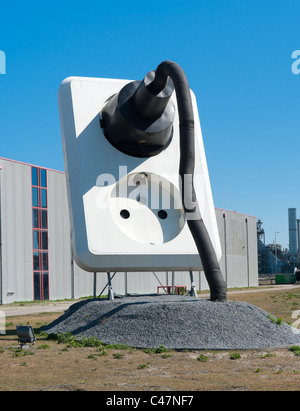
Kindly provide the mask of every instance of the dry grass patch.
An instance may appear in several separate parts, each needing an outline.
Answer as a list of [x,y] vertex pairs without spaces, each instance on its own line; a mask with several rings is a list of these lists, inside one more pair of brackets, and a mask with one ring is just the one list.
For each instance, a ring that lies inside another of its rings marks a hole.
[[[63,313],[45,313],[43,314],[8,318],[6,335],[0,335],[0,390],[25,391],[45,390],[52,391],[74,391],[78,390],[101,391],[161,391],[238,390],[244,391],[251,390],[281,391],[300,390],[300,358],[296,350],[282,349],[219,351],[181,351],[167,350],[162,347],[158,350],[145,350],[121,346],[106,346],[94,344],[85,347],[72,345],[67,341],[50,340],[39,330],[43,325],[51,323]],[[294,310],[300,309],[300,288],[289,290],[229,295],[229,299],[251,303],[260,307],[274,316],[282,318],[286,322],[293,322],[291,315]],[[19,350],[15,329],[20,324],[30,324],[34,328],[37,338],[37,342],[27,350]]]

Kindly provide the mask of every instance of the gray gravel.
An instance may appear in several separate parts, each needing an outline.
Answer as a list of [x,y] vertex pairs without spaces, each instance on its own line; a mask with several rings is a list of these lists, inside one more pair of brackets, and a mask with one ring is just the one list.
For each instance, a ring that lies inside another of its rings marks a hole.
[[72,305],[66,313],[49,325],[42,329],[48,333],[71,333],[79,338],[92,336],[97,338],[105,344],[126,344],[134,347],[149,348],[156,348],[162,345],[168,349],[258,349],[270,347],[277,348],[300,344],[300,334],[295,334],[291,326],[285,323],[279,325],[272,322],[267,312],[251,304],[236,301],[216,302],[193,297],[169,295],[138,296],[127,296],[110,301],[102,299],[96,300],[86,300]]

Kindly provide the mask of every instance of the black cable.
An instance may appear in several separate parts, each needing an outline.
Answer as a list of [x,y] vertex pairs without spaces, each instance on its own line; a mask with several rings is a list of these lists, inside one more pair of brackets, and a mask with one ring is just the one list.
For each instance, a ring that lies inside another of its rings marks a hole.
[[183,70],[177,63],[170,61],[164,61],[156,68],[154,80],[148,86],[149,91],[155,95],[159,94],[166,86],[169,76],[172,80],[175,88],[178,108],[180,127],[180,165],[179,172],[182,183],[182,199],[187,218],[187,222],[200,256],[203,266],[204,272],[210,288],[210,297],[211,301],[226,301],[227,297],[227,287],[220,269],[219,263],[211,240],[201,215],[197,201],[193,180],[195,163],[194,119],[192,103],[189,85],[185,74]]

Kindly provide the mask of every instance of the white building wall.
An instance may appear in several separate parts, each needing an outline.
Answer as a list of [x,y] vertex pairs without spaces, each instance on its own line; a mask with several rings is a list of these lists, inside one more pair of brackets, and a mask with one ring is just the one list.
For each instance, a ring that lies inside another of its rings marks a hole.
[[64,174],[48,170],[47,175],[48,207],[48,241],[49,263],[49,291],[50,299],[57,299],[72,298],[71,283],[71,267],[70,226],[67,213],[68,207],[66,192],[66,186]]
[[216,209],[216,214],[220,237],[222,250],[222,257],[220,263],[223,274],[228,288],[252,286],[258,286],[257,244],[256,217],[242,214],[235,212]]
[[161,285],[167,285],[167,272],[156,272],[155,270],[155,274],[152,272],[143,273],[135,272],[127,272],[127,293],[134,293],[138,292],[145,293],[157,293],[157,287]]
[[[1,193],[2,277],[2,303],[6,304],[14,301],[33,301],[33,257],[32,232],[31,165],[0,159]],[[96,273],[96,287],[94,291],[94,273],[88,273],[79,268],[76,262],[72,262],[70,239],[70,228],[65,173],[47,170],[48,214],[49,287],[49,294],[51,300],[92,296],[95,290],[97,297],[107,284],[107,273]],[[258,285],[256,218],[238,213],[216,209],[216,214],[222,249],[222,256],[220,262],[221,270],[227,283],[228,287],[241,287]],[[174,278],[174,285],[190,287],[190,272],[169,272],[132,273],[117,273],[112,280],[112,284],[114,291],[121,294],[130,293],[157,293],[157,286],[166,285],[171,286]],[[196,289],[203,290],[210,290],[203,272],[193,272]],[[107,294],[107,287],[103,293]]]
[[2,303],[5,304],[16,301],[29,300],[33,300],[33,282],[32,237],[31,202],[31,167],[23,164],[0,159],[1,171],[1,230],[2,252]]

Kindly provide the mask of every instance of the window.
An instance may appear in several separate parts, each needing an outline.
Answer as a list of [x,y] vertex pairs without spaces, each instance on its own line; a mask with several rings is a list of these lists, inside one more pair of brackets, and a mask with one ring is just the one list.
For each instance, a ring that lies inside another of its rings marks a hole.
[[38,207],[39,203],[38,205],[38,189],[35,187],[33,187],[32,190],[32,206],[34,207]]
[[43,252],[42,255],[42,267],[43,271],[48,271],[48,252]]
[[47,210],[41,210],[41,218],[42,222],[41,223],[41,227],[42,229],[46,229],[48,228],[47,217]]
[[33,241],[33,277],[34,299],[37,300],[49,300],[49,268],[48,235],[48,212],[47,207],[48,203],[47,194],[47,171],[36,167],[32,167],[32,219]]
[[39,213],[37,209],[33,209],[33,217],[32,215],[33,221],[33,228],[38,228],[39,226]]
[[45,169],[41,169],[40,171],[41,175],[40,173],[41,176],[40,181],[41,181],[40,186],[46,188],[47,186],[46,175],[46,171]]
[[48,228],[47,219],[47,210],[40,210],[37,208],[33,208],[33,229],[46,229]]
[[38,271],[40,270],[39,257],[39,253],[38,251],[34,251],[33,254],[33,263],[34,271]]
[[34,167],[32,167],[32,186],[37,186],[38,184],[38,180],[37,173],[38,169]]
[[47,208],[47,191],[45,189],[41,189],[41,207],[46,208]]

